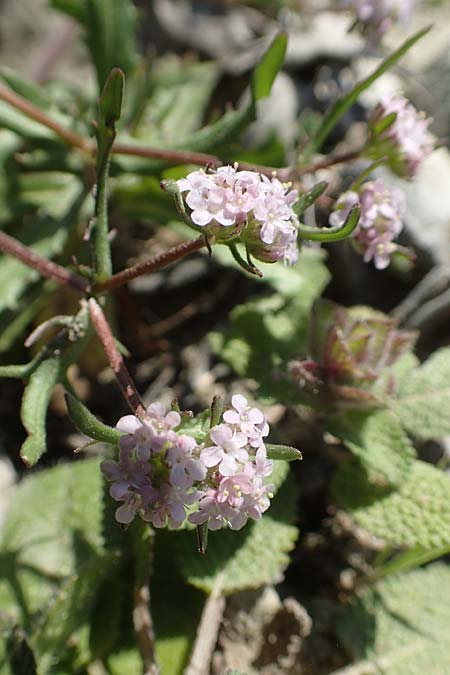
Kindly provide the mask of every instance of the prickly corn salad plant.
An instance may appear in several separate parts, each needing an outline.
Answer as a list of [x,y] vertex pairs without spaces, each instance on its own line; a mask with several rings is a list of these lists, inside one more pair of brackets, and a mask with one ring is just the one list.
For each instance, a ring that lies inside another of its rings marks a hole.
[[[408,214],[406,189],[419,180],[438,145],[430,118],[399,92],[382,96],[360,116],[361,100],[431,30],[425,27],[382,58],[373,70],[322,106],[301,109],[292,143],[284,147],[278,122],[265,138],[251,131],[264,123],[269,101],[281,115],[276,89],[289,62],[286,18],[305,19],[304,31],[323,9],[343,19],[360,35],[362,53],[370,53],[395,24],[408,24],[416,2],[338,2],[315,7],[307,3],[183,3],[193,22],[212,15],[250,17],[278,29],[256,43],[238,78],[200,51],[178,55],[156,42],[151,51],[138,48],[138,33],[146,33],[145,11],[130,0],[53,0],[49,5],[79,27],[96,80],[96,90],[41,77],[42,86],[8,70],[0,72],[0,350],[4,395],[1,407],[2,441],[20,480],[5,482],[6,508],[0,507],[0,674],[160,675],[296,675],[447,672],[450,653],[445,634],[449,617],[450,487],[445,450],[436,459],[430,449],[450,434],[450,348],[441,342],[438,351],[424,349],[414,311],[429,287],[427,277],[408,293],[419,277],[414,241],[404,235]],[[383,295],[398,279],[404,295],[372,304],[365,279]],[[162,22],[177,4],[156,1],[152,16]],[[338,289],[357,285],[356,303]],[[21,431],[11,413],[20,399]],[[348,130],[355,109],[357,134]],[[47,58],[58,59],[59,42]]]

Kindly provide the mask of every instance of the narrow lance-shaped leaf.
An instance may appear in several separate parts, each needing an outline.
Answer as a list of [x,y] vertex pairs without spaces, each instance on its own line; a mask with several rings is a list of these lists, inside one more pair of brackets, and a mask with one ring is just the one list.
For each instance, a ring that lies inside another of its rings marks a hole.
[[327,188],[329,184],[327,181],[322,181],[313,186],[311,190],[301,195],[297,201],[293,206],[293,208],[297,216],[300,217],[309,207],[313,205],[316,200],[322,195]]
[[115,67],[121,68],[128,75],[133,70],[137,57],[137,50],[135,42],[135,32],[137,17],[136,9],[130,0],[84,0],[85,10],[82,19],[85,25],[86,33],[86,41],[96,69],[99,89],[102,89],[111,70]]
[[351,209],[343,225],[327,228],[318,229],[318,228],[307,226],[301,223],[298,227],[299,239],[307,239],[312,241],[331,242],[339,241],[349,237],[356,228],[359,222],[361,210],[358,205],[354,205]]
[[29,435],[22,447],[20,453],[22,459],[29,466],[33,466],[46,451],[46,415],[54,387],[59,380],[61,368],[61,356],[53,356],[43,362],[31,376],[24,393],[21,409],[21,419]]
[[255,69],[252,77],[251,86],[252,98],[254,103],[265,97],[269,96],[274,81],[278,73],[282,68],[287,47],[287,37],[286,33],[279,33],[274,39],[269,48],[266,52],[258,65]]
[[308,150],[311,152],[315,152],[319,150],[334,128],[339,121],[351,106],[356,102],[360,95],[382,75],[387,71],[425,35],[430,31],[431,25],[424,29],[420,30],[402,44],[400,48],[387,57],[369,76],[360,82],[349,92],[335,104],[326,116]]
[[68,392],[65,396],[67,407],[71,418],[76,427],[85,435],[97,441],[115,444],[123,434],[118,430],[111,427],[101,422],[78,400]]

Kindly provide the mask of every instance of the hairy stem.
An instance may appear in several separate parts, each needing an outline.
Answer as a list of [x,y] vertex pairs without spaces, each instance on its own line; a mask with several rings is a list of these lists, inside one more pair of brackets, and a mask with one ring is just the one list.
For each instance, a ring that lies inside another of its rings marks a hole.
[[119,352],[113,335],[104,313],[100,306],[94,298],[90,298],[88,302],[89,310],[92,322],[104,349],[106,355],[120,387],[125,398],[132,411],[139,417],[145,416],[145,406],[126,367],[122,357]]
[[203,235],[195,239],[184,242],[167,250],[159,255],[137,264],[116,274],[103,281],[99,281],[95,286],[95,292],[109,291],[125,284],[138,277],[158,270],[174,262],[183,258],[189,254],[202,248],[209,244]]
[[43,276],[63,285],[71,287],[80,292],[87,292],[89,288],[89,283],[87,280],[73,272],[64,268],[57,264],[42,257],[27,246],[5,233],[0,231],[0,250],[16,258],[29,267],[33,268]]
[[160,671],[156,662],[155,653],[155,638],[152,618],[149,607],[150,605],[150,593],[148,579],[141,584],[137,585],[134,590],[133,601],[134,606],[133,613],[133,623],[140,651],[144,664],[144,675],[159,675]]
[[184,675],[208,675],[210,672],[210,665],[225,607],[225,598],[221,595],[222,575],[220,575],[214,585],[212,592],[205,603],[199,625],[189,664],[185,671]]
[[144,665],[143,675],[160,675],[160,671],[157,663],[155,649],[155,635],[152,617],[150,609],[150,578],[153,567],[154,553],[154,533],[147,524],[142,522],[136,524],[132,530],[135,561],[135,573],[133,595],[133,624],[139,649]]
[[118,154],[160,160],[170,163],[179,164],[192,164],[202,166],[208,165],[213,166],[219,166],[223,163],[217,156],[205,153],[176,150],[168,150],[128,144],[116,143],[113,147],[113,153]]

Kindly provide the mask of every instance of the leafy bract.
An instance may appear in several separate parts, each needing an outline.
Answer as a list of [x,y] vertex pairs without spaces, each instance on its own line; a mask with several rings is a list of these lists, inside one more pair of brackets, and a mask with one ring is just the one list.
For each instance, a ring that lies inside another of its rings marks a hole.
[[[235,532],[228,530],[211,535],[207,555],[203,557],[199,555],[194,546],[191,533],[180,533],[174,542],[180,572],[189,583],[209,594],[218,585],[223,594],[230,594],[244,589],[255,588],[278,579],[289,562],[288,553],[293,547],[299,531],[294,525],[296,496],[293,482],[289,479],[281,483],[278,493],[269,509],[260,520],[249,522],[241,531]],[[286,476],[287,462],[275,462],[276,470],[280,475],[274,477],[275,482]]]
[[415,461],[397,490],[392,492],[375,487],[367,481],[367,477],[361,469],[351,464],[342,466],[337,473],[334,484],[334,492],[339,505],[350,512],[357,524],[392,546],[419,547],[427,550],[450,546],[450,477],[432,465],[419,461]]
[[382,410],[371,414],[355,411],[349,412],[328,424],[329,430],[341,439],[357,458],[365,469],[370,481],[385,484],[399,485],[405,478],[415,457],[415,451],[408,437],[395,417],[390,411]]
[[21,419],[28,433],[28,437],[23,444],[20,453],[23,460],[28,466],[33,466],[46,450],[46,416],[53,390],[61,375],[61,356],[54,356],[45,360],[32,374],[24,392],[21,409]]
[[66,402],[70,416],[76,427],[88,437],[101,442],[116,444],[123,433],[116,429],[108,426],[101,422],[78,400],[70,394],[66,394]]
[[447,671],[450,660],[450,643],[448,639],[448,626],[450,622],[450,568],[444,564],[436,563],[424,569],[419,569],[400,575],[395,575],[378,583],[342,613],[337,625],[340,638],[352,656],[357,660],[354,672],[381,675],[441,675]]
[[437,351],[421,366],[409,372],[407,377],[401,379],[396,396],[389,400],[389,406],[410,434],[420,439],[438,438],[450,433],[450,348],[444,348]]

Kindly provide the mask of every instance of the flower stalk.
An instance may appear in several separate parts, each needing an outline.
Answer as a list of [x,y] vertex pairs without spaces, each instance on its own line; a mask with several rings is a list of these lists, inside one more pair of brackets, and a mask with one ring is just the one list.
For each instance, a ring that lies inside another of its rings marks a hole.
[[109,291],[119,287],[145,274],[151,273],[163,268],[172,263],[179,260],[209,244],[203,235],[195,239],[187,241],[175,246],[160,254],[115,274],[102,281],[97,282],[94,287],[95,292],[100,292]]
[[106,355],[124,396],[131,410],[139,417],[145,416],[145,408],[142,400],[137,390],[121,355],[118,350],[114,337],[102,309],[95,299],[91,298],[88,302],[90,316],[95,329],[104,349]]
[[0,231],[0,250],[16,258],[29,267],[33,268],[43,276],[58,283],[72,288],[80,292],[84,293],[89,290],[89,282],[85,279],[77,274],[51,261],[44,258],[35,252],[30,248],[4,232]]

